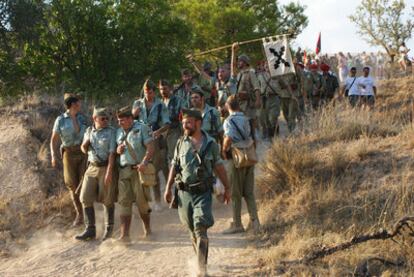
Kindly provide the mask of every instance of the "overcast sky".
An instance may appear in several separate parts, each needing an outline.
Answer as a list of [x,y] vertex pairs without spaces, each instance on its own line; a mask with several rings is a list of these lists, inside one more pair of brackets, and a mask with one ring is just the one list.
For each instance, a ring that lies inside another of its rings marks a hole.
[[[302,4],[307,6],[305,11],[309,21],[308,26],[298,38],[293,45],[307,48],[314,50],[315,49],[318,33],[321,32],[322,42],[322,52],[329,53],[334,53],[339,51],[348,52],[377,51],[378,49],[369,46],[357,33],[355,25],[349,21],[348,16],[352,14],[361,1],[359,0],[349,0],[345,1],[337,0],[293,0]],[[409,7],[414,6],[414,0],[406,0],[407,12]],[[414,49],[414,41],[412,38],[407,44],[408,48]],[[282,4],[293,2],[290,0],[278,0]]]

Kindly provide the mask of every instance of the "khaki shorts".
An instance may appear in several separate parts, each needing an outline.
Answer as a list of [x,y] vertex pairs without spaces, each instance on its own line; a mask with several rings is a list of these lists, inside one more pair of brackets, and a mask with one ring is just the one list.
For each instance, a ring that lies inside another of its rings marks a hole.
[[62,160],[63,158],[63,173],[64,181],[65,185],[70,191],[75,192],[81,182],[81,181],[86,169],[87,156],[81,151],[79,146],[79,150],[64,150]]
[[144,214],[149,214],[151,211],[150,207],[148,203],[151,199],[150,193],[151,189],[149,187],[145,187],[140,183],[138,173],[136,170],[128,166],[124,168],[119,169],[119,176],[118,187],[119,191],[118,202],[120,205],[120,215],[132,215],[132,204],[135,202],[141,215]]
[[81,204],[85,207],[93,207],[93,203],[96,201],[104,204],[105,206],[110,207],[115,203],[116,199],[116,181],[117,176],[113,173],[113,183],[109,186],[105,186],[105,178],[107,167],[108,166],[100,167],[89,165],[85,173],[82,185],[80,197]]

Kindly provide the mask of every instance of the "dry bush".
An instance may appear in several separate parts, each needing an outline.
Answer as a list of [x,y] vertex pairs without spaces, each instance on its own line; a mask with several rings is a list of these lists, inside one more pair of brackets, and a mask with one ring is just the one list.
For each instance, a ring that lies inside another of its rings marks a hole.
[[[414,268],[414,251],[407,233],[397,238],[397,243],[390,241],[370,242],[323,259],[311,265],[288,268],[281,272],[277,272],[280,261],[300,258],[310,251],[319,249],[324,245],[331,246],[348,240],[354,236],[391,227],[401,216],[414,214],[414,161],[412,157],[414,146],[414,129],[410,120],[410,97],[407,92],[401,92],[397,86],[405,88],[412,87],[408,79],[401,84],[387,83],[383,89],[384,95],[378,98],[377,108],[373,111],[352,109],[342,104],[330,106],[310,116],[296,136],[292,136],[285,140],[276,140],[260,165],[262,173],[257,180],[259,193],[262,197],[260,214],[263,222],[268,249],[262,257],[264,272],[269,274],[282,273],[288,276],[305,275],[352,275],[357,268],[369,264],[370,274],[378,276],[382,274],[405,275],[412,273]],[[374,258],[381,258],[391,261],[403,261],[405,266],[399,267],[384,264]]]

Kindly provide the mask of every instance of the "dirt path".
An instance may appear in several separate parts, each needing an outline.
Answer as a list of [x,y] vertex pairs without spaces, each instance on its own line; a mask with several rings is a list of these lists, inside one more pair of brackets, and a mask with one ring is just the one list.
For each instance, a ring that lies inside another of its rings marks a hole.
[[[178,220],[177,211],[165,209],[161,212],[153,213],[153,222],[154,238],[150,240],[139,239],[142,233],[140,224],[136,216],[134,218],[131,233],[133,240],[131,246],[124,246],[113,240],[102,243],[99,240],[85,243],[74,241],[73,236],[82,229],[63,232],[51,230],[40,230],[28,243],[28,250],[21,253],[16,252],[11,259],[3,261],[0,265],[0,276],[132,276],[190,276],[194,275],[196,264],[188,233]],[[244,276],[255,267],[254,248],[249,247],[244,235],[223,236],[220,232],[227,227],[231,213],[230,207],[219,204],[215,204],[214,210],[216,223],[209,231],[211,246],[209,264],[209,273],[213,276]],[[102,235],[102,209],[98,213],[98,236]]]
[[[136,209],[131,229],[132,245],[125,246],[113,240],[102,243],[98,240],[85,243],[76,241],[73,237],[83,229],[62,228],[58,231],[52,228],[40,230],[26,243],[27,247],[23,250],[15,250],[11,257],[0,262],[0,276],[144,276],[194,276],[196,271],[196,259],[190,241],[188,232],[179,221],[177,211],[164,207],[164,211],[152,213],[152,226],[155,236],[150,240],[140,239],[142,232],[141,222],[136,215]],[[246,234],[228,235],[222,235],[221,232],[228,227],[231,220],[231,207],[215,202],[214,207],[215,224],[209,231],[210,242],[209,265],[208,271],[211,276],[248,276],[257,267],[256,250],[253,245],[249,245]],[[96,204],[98,236],[99,238],[103,231],[102,205]],[[259,153],[264,153],[268,143],[260,143],[259,148]],[[247,225],[248,216],[244,210],[243,222]],[[115,229],[119,230],[117,215]],[[116,232],[115,237],[119,236]]]

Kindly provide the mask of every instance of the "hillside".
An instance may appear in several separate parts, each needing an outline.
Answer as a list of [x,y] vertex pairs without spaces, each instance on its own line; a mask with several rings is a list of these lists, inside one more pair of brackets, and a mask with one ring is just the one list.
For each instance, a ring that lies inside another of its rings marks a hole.
[[[413,79],[408,78],[385,81],[380,84],[377,106],[374,111],[360,110],[353,110],[341,103],[337,103],[310,118],[298,135],[274,142],[265,159],[261,164],[262,175],[257,178],[262,199],[261,215],[266,226],[266,232],[263,237],[264,249],[261,255],[262,272],[269,274],[306,275],[315,274],[337,276],[341,275],[376,276],[387,273],[393,275],[414,275],[414,251],[410,243],[414,240],[408,227],[393,240],[373,241],[334,254],[305,265],[285,266],[282,261],[297,260],[315,251],[341,243],[363,234],[369,234],[382,228],[389,230],[402,216],[414,215],[414,166],[413,151],[414,145],[413,106],[412,102],[414,90]],[[363,270],[365,275],[359,275]]]

